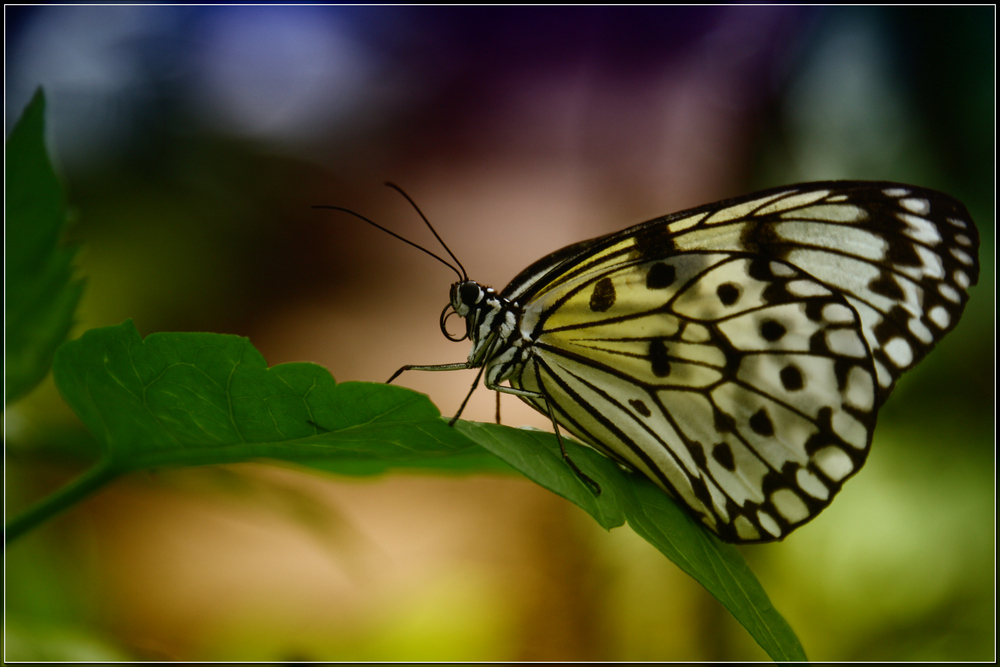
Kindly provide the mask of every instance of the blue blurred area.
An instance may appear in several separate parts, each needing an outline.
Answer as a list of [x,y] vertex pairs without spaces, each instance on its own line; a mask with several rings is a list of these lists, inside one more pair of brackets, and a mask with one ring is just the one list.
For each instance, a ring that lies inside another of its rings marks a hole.
[[721,104],[734,96],[732,88],[751,89],[750,98],[759,101],[773,94],[780,68],[814,11],[801,8],[521,8],[290,7],[13,7],[8,10],[8,42],[13,62],[8,64],[8,119],[13,119],[38,84],[47,86],[65,142],[115,128],[120,142],[122,123],[148,129],[181,121],[227,134],[263,137],[279,143],[296,138],[318,143],[377,120],[390,124],[419,119],[430,137],[455,131],[454,120],[490,112],[488,106],[517,91],[510,86],[539,75],[602,74],[611,80],[650,80],[693,59],[723,75],[739,72],[741,80],[715,91]]

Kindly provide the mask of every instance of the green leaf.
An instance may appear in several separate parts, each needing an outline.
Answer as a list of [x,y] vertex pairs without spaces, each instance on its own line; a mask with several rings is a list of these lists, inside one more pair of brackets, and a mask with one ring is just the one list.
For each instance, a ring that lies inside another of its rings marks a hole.
[[327,469],[336,469],[336,465],[373,464],[433,465],[435,459],[480,452],[472,442],[448,426],[428,398],[405,388],[361,383],[338,384],[324,367],[307,363],[282,364],[269,369],[262,355],[243,337],[205,333],[155,333],[143,340],[130,320],[122,325],[92,330],[59,348],[52,366],[56,384],[63,397],[99,441],[108,463],[120,470],[166,465],[194,465],[271,458],[302,463],[322,462]]
[[632,496],[626,506],[626,517],[632,528],[716,597],[769,655],[776,661],[807,661],[807,656],[793,630],[772,604],[763,588],[735,546],[725,543],[699,525],[647,478],[634,474],[630,476]]
[[5,404],[10,403],[26,394],[40,382],[48,372],[54,352],[68,335],[82,291],[83,282],[72,278],[72,261],[76,250],[59,244],[66,220],[62,189],[56,177],[46,151],[44,139],[44,96],[39,89],[13,129],[6,146],[5,254],[5,384]]
[[625,523],[625,516],[615,487],[622,473],[617,464],[590,448],[564,438],[564,443],[568,454],[583,472],[601,487],[602,493],[597,495],[575,475],[563,459],[555,435],[532,429],[518,429],[491,424],[459,421],[455,426],[458,430],[535,482],[581,507],[607,530]]
[[[516,470],[581,507],[607,529],[627,523],[716,597],[775,660],[805,660],[805,654],[791,629],[773,606],[737,550],[709,533],[648,479],[626,470],[594,450],[565,439],[567,453],[584,473],[602,487],[598,496],[563,461],[555,435],[538,431],[461,421],[452,429],[426,397],[401,387],[362,383],[337,384],[326,369],[306,362],[267,367],[264,358],[244,337],[202,333],[157,333],[143,340],[130,321],[118,326],[93,330],[59,348],[52,366],[56,383],[65,400],[98,438],[105,456],[100,466],[66,490],[66,497],[76,500],[88,489],[124,470],[166,465],[191,465],[242,461],[259,458],[280,459],[347,474],[374,474],[397,466],[469,471]],[[493,453],[502,463],[492,463],[483,450]]]
[[555,434],[485,424],[458,422],[458,429],[537,483],[579,505],[608,530],[626,521],[640,535],[696,580],[724,605],[773,659],[783,661],[808,659],[792,629],[772,605],[766,593],[735,547],[720,540],[694,520],[650,480],[640,474],[628,472],[594,450],[564,439],[566,451],[582,471],[601,486],[601,494],[595,497],[562,460]]

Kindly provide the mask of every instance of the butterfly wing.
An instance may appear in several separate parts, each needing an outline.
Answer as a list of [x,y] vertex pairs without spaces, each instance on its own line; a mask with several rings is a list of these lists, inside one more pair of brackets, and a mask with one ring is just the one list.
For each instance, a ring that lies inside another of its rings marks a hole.
[[667,216],[609,236],[568,247],[527,268],[503,293],[525,305],[521,330],[532,332],[534,354],[511,385],[545,395],[561,424],[588,443],[639,470],[676,496],[713,530],[732,542],[778,539],[822,510],[866,458],[878,410],[900,373],[912,366],[957,322],[967,297],[964,289],[976,282],[978,237],[967,213],[959,202],[934,191],[888,183],[832,182],[791,186]]

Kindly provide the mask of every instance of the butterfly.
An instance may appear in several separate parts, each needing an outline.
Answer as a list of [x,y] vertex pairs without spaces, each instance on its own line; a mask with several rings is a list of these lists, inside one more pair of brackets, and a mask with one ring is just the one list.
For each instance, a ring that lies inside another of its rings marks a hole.
[[[430,227],[459,268],[440,325],[446,337],[473,343],[466,362],[433,366],[404,366],[391,380],[406,370],[479,369],[487,388],[517,396],[587,444],[626,467],[647,476],[723,540],[743,543],[779,540],[820,513],[866,461],[879,410],[903,372],[913,367],[957,324],[978,275],[978,233],[966,208],[952,197],[926,188],[885,182],[829,181],[780,187],[660,217],[615,233],[571,245],[534,262],[500,292],[469,279],[462,265]],[[445,322],[453,313],[465,319],[465,336],[450,335]],[[563,456],[582,479],[596,487],[572,462]]]

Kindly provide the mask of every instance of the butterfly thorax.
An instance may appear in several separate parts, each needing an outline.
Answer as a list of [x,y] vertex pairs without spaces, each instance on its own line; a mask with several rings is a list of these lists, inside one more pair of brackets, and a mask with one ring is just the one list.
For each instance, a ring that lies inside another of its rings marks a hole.
[[[473,280],[452,284],[449,307],[466,320],[467,336],[473,344],[467,360],[471,368],[486,367],[486,386],[492,387],[520,371],[532,352],[531,339],[520,327],[522,311],[519,305],[496,293],[493,288],[482,286]],[[442,318],[442,330],[449,339],[456,340],[444,328],[445,314]]]

